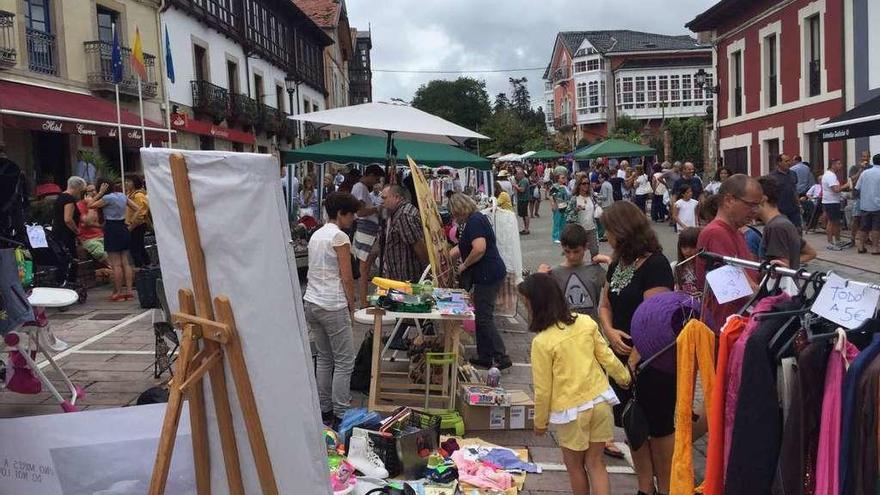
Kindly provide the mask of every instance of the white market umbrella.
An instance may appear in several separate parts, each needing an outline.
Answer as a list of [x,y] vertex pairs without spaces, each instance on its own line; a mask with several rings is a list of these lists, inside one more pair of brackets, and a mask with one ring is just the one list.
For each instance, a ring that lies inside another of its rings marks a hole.
[[494,160],[503,156],[505,155],[501,152],[496,152],[498,153],[495,153],[486,157],[487,159]]
[[321,129],[357,134],[399,138],[401,139],[459,145],[469,138],[488,139],[490,138],[431,114],[409,106],[378,102],[373,102],[311,113],[288,116],[289,119],[311,122]]
[[529,151],[519,156],[520,161],[521,160],[524,160],[528,158],[537,153],[536,151]]
[[497,158],[497,161],[504,162],[506,162],[519,161],[520,157],[520,155],[515,153],[510,153]]

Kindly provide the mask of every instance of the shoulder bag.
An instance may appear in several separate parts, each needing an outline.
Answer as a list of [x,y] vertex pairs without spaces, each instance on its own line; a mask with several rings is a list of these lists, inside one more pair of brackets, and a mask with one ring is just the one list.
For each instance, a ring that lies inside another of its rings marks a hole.
[[637,387],[636,385],[639,373],[655,359],[674,347],[677,341],[673,341],[654,355],[640,363],[637,367],[632,379],[631,388],[631,397],[624,407],[621,418],[626,436],[629,444],[632,450],[637,450],[642,447],[649,437],[649,426],[643,407],[637,399]]

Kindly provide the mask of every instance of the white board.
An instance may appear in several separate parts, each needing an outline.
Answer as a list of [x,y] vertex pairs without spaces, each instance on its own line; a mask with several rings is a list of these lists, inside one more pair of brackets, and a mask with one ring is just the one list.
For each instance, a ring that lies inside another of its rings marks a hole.
[[[230,299],[280,493],[330,494],[326,459],[316,387],[294,255],[276,160],[268,155],[210,151],[185,151],[143,147],[141,151],[166,293],[172,312],[178,309],[177,289],[192,287],[169,163],[170,153],[182,153],[186,160],[212,297],[225,294]],[[260,493],[259,482],[228,364],[226,372],[244,484],[247,493]],[[224,495],[228,492],[215,412],[211,399],[206,401],[210,449],[212,495]],[[206,378],[205,389],[207,394],[211,384]]]
[[[165,404],[150,405],[0,420],[0,494],[57,495],[141,495],[147,494],[165,410]],[[188,413],[184,409],[170,470],[166,493],[178,495],[196,495]]]

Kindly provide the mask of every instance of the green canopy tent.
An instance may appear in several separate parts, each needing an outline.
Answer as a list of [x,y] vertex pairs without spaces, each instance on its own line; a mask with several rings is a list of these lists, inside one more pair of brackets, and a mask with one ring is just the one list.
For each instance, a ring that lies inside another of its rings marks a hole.
[[[354,162],[363,164],[384,162],[387,157],[386,138],[361,135],[353,135],[348,137],[321,143],[295,150],[281,151],[284,164],[302,161],[348,163]],[[449,166],[455,168],[473,168],[485,171],[491,170],[491,164],[489,160],[447,144],[395,139],[394,144],[397,150],[397,156],[402,157],[411,156],[419,165],[434,166]]]
[[544,149],[546,150],[541,150],[532,155],[528,157],[528,160],[553,160],[558,159],[563,157],[563,155],[554,151]]
[[583,160],[594,159],[602,157],[611,158],[618,158],[656,155],[657,151],[652,148],[628,141],[616,139],[607,139],[578,152],[573,155],[574,160]]

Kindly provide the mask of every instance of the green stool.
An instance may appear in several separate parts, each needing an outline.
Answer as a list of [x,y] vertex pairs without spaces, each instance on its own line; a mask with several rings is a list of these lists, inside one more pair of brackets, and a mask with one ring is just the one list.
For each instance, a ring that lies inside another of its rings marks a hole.
[[[453,352],[449,353],[436,353],[430,352],[425,355],[426,378],[425,395],[425,401],[424,408],[427,413],[441,417],[441,430],[454,430],[456,435],[460,437],[465,434],[465,426],[463,421],[458,412],[454,410],[457,372],[456,368],[458,361],[457,354]],[[452,400],[452,410],[442,409],[429,409],[431,379],[432,377],[432,366],[445,366],[446,364],[450,367],[451,375],[449,378],[449,384],[450,388],[448,391]]]

